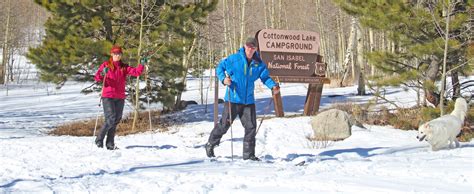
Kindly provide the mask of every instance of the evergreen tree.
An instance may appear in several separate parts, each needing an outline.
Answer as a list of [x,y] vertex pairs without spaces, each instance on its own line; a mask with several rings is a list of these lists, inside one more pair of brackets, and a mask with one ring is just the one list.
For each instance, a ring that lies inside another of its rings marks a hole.
[[[361,24],[387,34],[389,39],[394,42],[396,46],[395,50],[377,51],[366,53],[369,62],[386,74],[385,75],[373,77],[373,81],[380,86],[401,84],[412,87],[421,87],[425,89],[427,100],[436,106],[439,102],[439,88],[434,84],[441,79],[441,69],[443,61],[445,34],[446,15],[450,13],[447,66],[451,76],[457,78],[458,72],[462,74],[472,70],[472,59],[468,58],[469,41],[472,40],[469,23],[469,9],[472,9],[473,0],[455,1],[433,1],[429,0],[423,1],[386,1],[337,0],[338,4],[349,14],[358,17]],[[446,12],[448,6],[451,6],[451,11]]]
[[[36,48],[30,48],[27,57],[40,69],[41,80],[56,83],[60,88],[67,80],[88,81],[93,81],[93,75],[100,64],[109,58],[109,50],[113,44],[121,45],[124,49],[123,60],[133,66],[138,62],[140,57],[147,56],[150,60],[148,65],[149,71],[148,81],[149,85],[140,92],[142,100],[146,100],[145,95],[150,95],[150,102],[161,102],[166,107],[172,107],[176,94],[184,90],[184,86],[174,79],[185,73],[180,61],[183,57],[183,49],[190,43],[182,40],[194,38],[195,34],[191,31],[182,30],[184,26],[192,24],[205,25],[204,18],[216,8],[217,0],[205,0],[192,3],[184,3],[180,1],[168,0],[145,1],[145,13],[142,52],[138,54],[140,19],[140,1],[104,0],[74,1],[68,0],[34,0],[40,5],[46,8],[53,16],[45,23],[46,35],[41,45]],[[136,91],[131,86],[135,81],[130,81],[126,91],[132,94]],[[128,97],[132,99],[133,94]]]

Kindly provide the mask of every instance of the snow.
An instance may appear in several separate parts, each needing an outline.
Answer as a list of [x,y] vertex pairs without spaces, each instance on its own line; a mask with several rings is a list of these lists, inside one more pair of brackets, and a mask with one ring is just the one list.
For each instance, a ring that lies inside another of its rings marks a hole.
[[[92,137],[49,136],[44,133],[60,123],[96,117],[101,111],[97,106],[98,94],[83,95],[78,92],[91,83],[69,83],[59,90],[50,85],[40,84],[9,86],[8,97],[4,87],[0,87],[0,193],[22,192],[47,193],[57,192],[78,193],[311,193],[474,193],[474,141],[461,143],[461,148],[430,151],[428,143],[416,141],[416,131],[405,131],[386,126],[366,126],[366,129],[353,126],[351,136],[343,141],[315,143],[306,140],[312,133],[310,117],[272,118],[273,108],[267,109],[270,99],[270,91],[260,85],[256,89],[258,123],[263,115],[267,115],[257,136],[256,154],[264,161],[258,162],[241,160],[243,128],[238,119],[233,124],[233,146],[234,156],[232,161],[230,130],[222,139],[221,145],[215,149],[217,160],[207,159],[203,147],[213,126],[213,104],[205,105],[191,105],[185,110],[172,116],[185,120],[183,124],[172,126],[169,132],[152,132],[116,137],[116,143],[121,149],[112,151],[95,148]],[[281,91],[286,115],[302,113],[307,89],[305,84],[293,84],[283,83]],[[366,103],[372,96],[356,96],[356,86],[341,88],[324,88],[320,109],[325,109],[338,102]],[[396,100],[400,106],[413,106],[416,102],[416,92],[399,88],[386,88],[386,98]],[[184,100],[200,101],[197,79],[189,78],[188,89],[183,96]],[[213,103],[213,90],[209,90],[208,103]],[[220,87],[218,96],[223,97],[226,88]],[[131,106],[127,104],[125,110],[130,112]],[[295,166],[304,161],[304,166]],[[210,84],[206,78],[205,87]],[[220,103],[220,113],[223,107]]]

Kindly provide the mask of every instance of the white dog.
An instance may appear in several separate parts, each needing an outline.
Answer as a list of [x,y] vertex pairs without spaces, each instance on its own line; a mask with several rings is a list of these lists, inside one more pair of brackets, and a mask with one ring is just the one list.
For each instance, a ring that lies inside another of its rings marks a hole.
[[418,133],[417,138],[420,141],[426,140],[430,144],[433,151],[436,151],[447,146],[452,147],[454,141],[455,147],[459,147],[459,143],[456,137],[460,132],[466,115],[467,114],[468,106],[465,99],[461,97],[456,99],[455,106],[454,110],[448,115],[445,115],[430,121],[421,125],[418,129]]

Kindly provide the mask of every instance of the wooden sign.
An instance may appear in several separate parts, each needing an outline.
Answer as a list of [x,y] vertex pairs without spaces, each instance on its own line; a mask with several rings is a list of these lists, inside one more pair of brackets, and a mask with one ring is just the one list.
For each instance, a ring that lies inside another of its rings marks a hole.
[[[305,103],[304,115],[310,115],[314,114],[318,111],[322,92],[322,87],[324,83],[329,83],[329,80],[325,78],[326,68],[326,64],[322,62],[322,56],[319,55],[319,34],[315,32],[305,31],[282,30],[268,29],[264,29],[257,32],[256,36],[258,43],[259,51],[261,59],[266,63],[271,77],[279,82],[302,83],[309,83],[307,95]],[[273,96],[276,116],[284,117],[281,96],[278,94]]]
[[[304,31],[275,30],[273,29],[264,29],[257,32],[257,38],[259,45],[259,49],[262,60],[266,63],[271,76],[296,76],[311,77],[316,75],[321,76],[321,70],[325,71],[325,65],[323,69],[319,63],[321,56],[318,55],[319,51],[319,36],[316,32]],[[302,82],[306,84],[310,82]]]
[[305,31],[284,30],[268,29],[264,29],[257,32],[257,38],[259,45],[259,50],[262,52],[272,52],[295,53],[300,53],[319,54],[319,34],[315,32]]
[[267,62],[267,67],[271,75],[278,76],[288,75],[295,76],[313,76],[316,69],[316,65],[317,55],[311,54],[281,53],[263,53],[261,56],[262,60]]

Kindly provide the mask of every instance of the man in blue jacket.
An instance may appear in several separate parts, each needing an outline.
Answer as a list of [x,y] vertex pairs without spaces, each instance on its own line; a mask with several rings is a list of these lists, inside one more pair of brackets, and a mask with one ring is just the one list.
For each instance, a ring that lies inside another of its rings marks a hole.
[[[244,46],[238,50],[238,52],[227,57],[220,62],[216,70],[218,78],[224,85],[228,86],[226,90],[224,110],[222,114],[220,122],[213,129],[205,146],[207,157],[215,157],[214,152],[214,147],[219,145],[221,138],[228,130],[232,122],[238,115],[245,130],[243,146],[243,160],[254,160],[256,161],[261,160],[255,156],[256,132],[256,112],[254,94],[255,87],[254,82],[259,78],[276,95],[279,91],[279,87],[269,75],[269,71],[257,52],[257,42],[255,38],[248,38]],[[229,117],[229,100],[231,111],[231,120]]]

